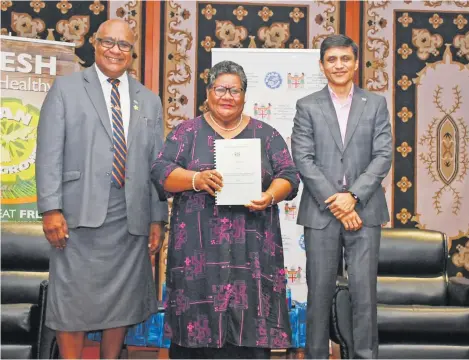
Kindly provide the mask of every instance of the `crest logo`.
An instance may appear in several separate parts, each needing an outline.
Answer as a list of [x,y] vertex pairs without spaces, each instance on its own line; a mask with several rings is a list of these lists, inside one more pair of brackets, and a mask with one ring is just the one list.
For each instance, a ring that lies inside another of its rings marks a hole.
[[294,220],[296,219],[297,211],[297,207],[295,202],[290,202],[292,203],[286,202],[285,201],[284,206],[285,220]]
[[254,116],[259,119],[262,120],[270,120],[271,116],[271,107],[273,106],[269,102],[266,106],[265,104],[255,103],[254,106]]
[[282,78],[279,72],[268,72],[265,77],[264,81],[266,86],[271,89],[276,89],[280,87],[282,83]]
[[296,270],[294,266],[291,266],[289,270],[286,266],[285,269],[285,274],[286,280],[290,282],[291,283],[299,283],[301,282],[302,272],[302,268],[298,266],[297,266]]
[[290,89],[304,88],[305,80],[304,81],[305,74],[303,73],[299,74],[295,73],[292,75],[292,73],[288,73],[287,76],[287,81],[289,90]]

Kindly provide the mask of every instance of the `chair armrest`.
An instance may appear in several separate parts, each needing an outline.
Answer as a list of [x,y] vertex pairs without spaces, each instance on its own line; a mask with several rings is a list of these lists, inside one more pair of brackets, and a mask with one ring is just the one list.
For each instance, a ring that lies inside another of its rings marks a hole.
[[47,303],[47,298],[48,280],[43,280],[40,285],[40,290],[38,304],[40,312],[40,316],[39,329],[37,343],[37,359],[59,359],[59,351],[58,346],[56,340],[55,331],[49,328],[45,324],[45,318]]
[[449,277],[448,287],[449,305],[452,306],[456,306],[469,307],[469,279],[462,277]]
[[353,347],[352,326],[352,310],[350,294],[349,292],[347,279],[339,276],[336,285],[336,289],[333,297],[333,301],[331,311],[331,317],[330,336],[332,340],[340,345],[341,357],[343,359],[351,358],[354,353]]

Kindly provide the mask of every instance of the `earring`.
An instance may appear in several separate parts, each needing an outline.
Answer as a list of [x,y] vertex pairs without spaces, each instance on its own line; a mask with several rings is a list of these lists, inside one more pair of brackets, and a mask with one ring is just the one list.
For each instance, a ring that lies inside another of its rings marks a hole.
[[207,112],[210,111],[209,105],[208,104],[208,100],[204,100],[204,101],[200,107],[199,109],[203,112]]

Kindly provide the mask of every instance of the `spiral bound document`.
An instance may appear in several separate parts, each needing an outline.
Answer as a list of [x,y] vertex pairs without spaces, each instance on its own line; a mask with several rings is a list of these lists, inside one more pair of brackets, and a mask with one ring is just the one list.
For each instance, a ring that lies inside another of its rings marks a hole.
[[215,165],[218,172],[220,172],[223,178],[223,189],[216,194],[216,205],[243,205],[247,204],[252,200],[257,200],[261,198],[262,190],[261,163],[261,139],[219,139],[215,141]]

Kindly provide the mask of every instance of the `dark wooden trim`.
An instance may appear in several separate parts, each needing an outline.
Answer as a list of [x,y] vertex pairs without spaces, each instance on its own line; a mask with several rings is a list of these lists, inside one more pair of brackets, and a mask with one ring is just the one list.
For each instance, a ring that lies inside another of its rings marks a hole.
[[160,41],[161,36],[160,32],[161,26],[161,1],[146,1],[145,17],[146,21],[145,26],[145,59],[144,84],[155,93],[159,93],[160,73]]
[[[341,2],[341,6],[345,6],[345,19],[342,19],[342,22],[345,21],[345,34],[353,40],[360,47],[361,18],[362,13],[361,10],[362,6],[361,1],[353,0],[349,0],[347,1]],[[355,73],[354,83],[359,84],[360,82],[360,71]]]

